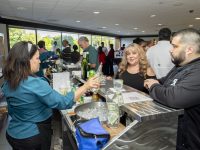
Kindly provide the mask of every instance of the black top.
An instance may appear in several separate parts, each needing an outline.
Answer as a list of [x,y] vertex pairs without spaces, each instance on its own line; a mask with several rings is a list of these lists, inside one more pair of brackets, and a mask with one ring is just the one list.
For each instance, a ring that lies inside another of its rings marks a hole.
[[178,139],[177,145],[181,147],[178,149],[185,150],[196,150],[200,148],[200,77],[199,79],[200,71],[200,58],[197,59],[181,67],[176,67],[176,66],[168,73],[166,77],[164,77],[159,80],[160,84],[153,84],[149,90],[150,92],[150,96],[155,100],[161,103],[170,107],[176,108],[180,108],[184,109],[184,115],[182,119],[179,118]]
[[64,49],[63,50],[61,53],[61,55],[64,61],[67,62],[71,63],[71,48],[69,47],[67,47]]
[[77,63],[80,59],[80,53],[76,51],[75,51],[71,53],[71,59],[72,63]]
[[[134,74],[132,74],[127,71],[123,72],[119,77],[121,79],[122,79],[124,84],[134,88],[138,90],[142,91],[146,93],[148,93],[148,91],[144,86],[144,80],[145,80],[143,76],[142,75],[138,73]],[[151,76],[147,76],[147,78],[155,78],[155,76],[149,77]]]

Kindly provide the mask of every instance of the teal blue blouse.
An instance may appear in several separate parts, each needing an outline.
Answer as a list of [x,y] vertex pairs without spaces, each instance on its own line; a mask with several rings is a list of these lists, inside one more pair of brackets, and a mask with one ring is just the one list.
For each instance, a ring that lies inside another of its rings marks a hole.
[[49,118],[52,114],[52,109],[50,108],[55,108],[60,110],[64,109],[71,108],[74,103],[73,98],[74,100],[74,93],[70,92],[65,96],[60,95],[57,91],[53,90],[50,85],[46,81],[39,77],[35,77],[29,76],[27,80],[21,81],[21,82],[17,89],[15,90],[10,89],[8,84],[9,83],[5,82],[2,89],[6,97],[8,105],[8,112],[11,117],[11,118],[7,131],[8,134],[14,138],[21,139],[30,137],[39,134],[39,131],[37,127],[36,123],[39,122],[43,121]]

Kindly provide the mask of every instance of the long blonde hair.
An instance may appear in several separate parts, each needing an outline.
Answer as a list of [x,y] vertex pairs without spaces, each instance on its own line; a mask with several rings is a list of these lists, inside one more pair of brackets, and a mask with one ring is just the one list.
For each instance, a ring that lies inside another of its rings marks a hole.
[[125,48],[124,53],[122,59],[122,60],[119,66],[120,70],[120,75],[127,70],[128,66],[127,57],[127,52],[137,52],[139,56],[139,74],[145,78],[146,78],[147,74],[148,63],[147,61],[146,54],[141,46],[137,44],[134,43],[129,45]]

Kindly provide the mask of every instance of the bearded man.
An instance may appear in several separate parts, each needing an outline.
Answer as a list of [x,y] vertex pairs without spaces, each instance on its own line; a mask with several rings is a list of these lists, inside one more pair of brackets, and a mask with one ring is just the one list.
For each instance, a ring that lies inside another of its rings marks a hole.
[[172,50],[170,51],[171,55],[171,59],[175,66],[166,76],[158,80],[150,79],[145,80],[144,85],[149,91],[150,96],[156,101],[162,104],[173,108],[177,108],[184,109],[184,114],[179,117],[178,124],[177,139],[177,143],[176,150],[196,150],[200,148],[200,77],[199,79],[200,73],[200,34],[198,30],[193,29],[184,29],[175,33],[172,37],[171,43],[173,46]]

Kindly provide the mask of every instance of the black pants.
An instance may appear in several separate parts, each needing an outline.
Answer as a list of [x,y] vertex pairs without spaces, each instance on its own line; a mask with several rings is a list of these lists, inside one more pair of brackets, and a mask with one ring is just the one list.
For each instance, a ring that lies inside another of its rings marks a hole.
[[183,115],[179,115],[178,118],[178,122],[177,137],[177,141],[176,150],[187,150],[186,146],[185,148],[186,144],[185,146],[186,141],[185,136],[186,138],[184,127],[184,123],[185,125],[184,120],[184,116]]
[[51,118],[48,119],[42,122],[37,123],[37,127],[38,127],[40,133],[39,134],[28,138],[22,139],[16,139],[10,136],[6,133],[6,137],[10,145],[12,146],[13,150],[50,150],[51,142],[52,129],[51,128]]

